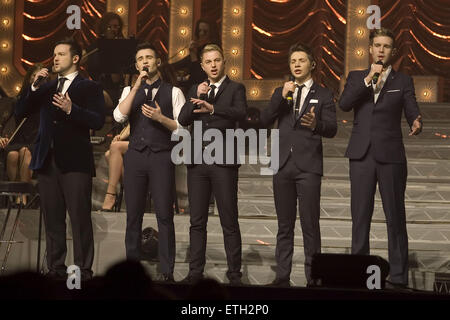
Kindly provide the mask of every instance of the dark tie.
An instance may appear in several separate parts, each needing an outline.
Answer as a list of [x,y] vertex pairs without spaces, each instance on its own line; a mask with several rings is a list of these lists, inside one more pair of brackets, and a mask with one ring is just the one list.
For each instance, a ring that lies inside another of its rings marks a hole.
[[216,86],[214,85],[210,85],[211,90],[210,90],[208,98],[208,102],[212,103],[214,100],[215,96],[215,92]]
[[302,90],[305,85],[300,85],[302,86],[297,86],[298,88],[297,98],[296,99],[295,106],[294,111],[295,109],[295,118],[296,120],[298,116],[300,111],[300,105]]
[[147,94],[147,101],[152,101],[152,90],[159,87],[161,83],[161,79],[158,79],[150,85],[146,83],[144,83],[144,89],[148,89]]
[[68,80],[67,78],[63,77],[62,77],[58,80],[59,82],[57,90],[57,93],[62,93],[63,87],[66,80]]

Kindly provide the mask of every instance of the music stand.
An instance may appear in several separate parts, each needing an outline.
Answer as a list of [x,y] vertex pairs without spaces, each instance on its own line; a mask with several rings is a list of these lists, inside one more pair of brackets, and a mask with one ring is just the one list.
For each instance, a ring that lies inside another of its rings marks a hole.
[[101,73],[109,74],[114,73],[128,73],[131,64],[134,66],[137,43],[137,39],[105,39],[99,38],[98,43],[99,52],[98,71]]

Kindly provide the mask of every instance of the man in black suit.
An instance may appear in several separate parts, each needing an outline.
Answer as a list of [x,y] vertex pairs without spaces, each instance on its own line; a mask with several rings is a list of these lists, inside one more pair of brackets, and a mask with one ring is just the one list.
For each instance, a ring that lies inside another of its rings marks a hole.
[[374,198],[377,182],[379,187],[387,222],[390,271],[390,280],[394,285],[403,286],[408,285],[408,245],[404,198],[407,176],[407,166],[401,128],[401,116],[403,111],[411,129],[409,136],[419,134],[422,128],[420,112],[415,97],[413,81],[410,76],[394,71],[390,63],[395,51],[394,34],[389,30],[383,28],[371,31],[369,49],[374,63],[366,70],[350,72],[339,103],[340,108],[344,111],[354,111],[354,119],[352,132],[346,154],[350,161],[352,230],[352,254],[369,254],[369,239],[370,225],[374,207]]
[[[213,148],[202,140],[204,132],[209,129],[215,129],[220,131],[224,138],[226,129],[234,129],[237,122],[245,117],[247,105],[244,85],[231,80],[225,74],[225,62],[223,52],[219,45],[209,44],[203,48],[201,55],[201,65],[209,80],[193,86],[188,93],[187,101],[183,107],[179,117],[180,124],[184,126],[193,125],[195,129],[190,131],[194,148],[188,169],[188,192],[190,212],[190,267],[185,282],[195,282],[203,278],[207,236],[207,226],[209,202],[212,191],[216,199],[221,225],[223,229],[224,242],[228,266],[227,277],[231,284],[240,284],[242,275],[241,270],[241,237],[238,219],[237,196],[238,170],[239,166],[235,156],[232,162],[226,160],[227,153],[233,151],[226,149],[225,139],[221,140],[223,149],[214,153],[207,148]],[[209,160],[202,157],[210,152],[212,156]],[[196,141],[202,147],[195,150]],[[201,128],[197,132],[196,125]]]
[[177,119],[185,100],[184,96],[181,90],[161,80],[157,71],[161,61],[155,48],[150,43],[140,43],[137,48],[135,57],[136,61],[135,66],[139,72],[139,76],[133,87],[125,87],[118,105],[114,111],[114,117],[117,122],[125,122],[129,117],[130,127],[130,140],[128,150],[124,156],[124,179],[125,197],[127,208],[127,221],[125,241],[127,259],[134,260],[141,260],[142,223],[148,191],[150,191],[154,204],[158,226],[159,257],[161,274],[158,280],[170,282],[174,281],[173,275],[175,259],[175,235],[173,218],[174,212],[173,206],[174,202],[175,168],[171,160],[171,151],[173,144],[171,140],[171,135],[179,126]]
[[44,210],[44,218],[46,231],[47,264],[49,271],[48,275],[57,278],[67,277],[65,264],[66,252],[66,208],[71,220],[73,240],[74,262],[81,270],[82,281],[92,278],[92,266],[94,254],[93,231],[91,217],[92,178],[95,174],[95,168],[92,147],[90,143],[90,129],[98,130],[104,125],[104,100],[101,88],[97,83],[83,78],[78,74],[78,67],[81,56],[81,48],[73,39],[65,39],[57,43],[54,49],[54,70],[58,75],[58,79],[40,85],[37,79],[48,77],[48,71],[45,67],[36,74],[33,84],[23,96],[16,109],[19,116],[26,116],[30,113],[40,111],[40,125],[31,162],[30,168],[37,171],[41,204]]
[[273,93],[269,107],[261,113],[261,122],[265,127],[277,119],[279,126],[279,170],[273,177],[274,198],[278,222],[276,253],[277,268],[276,273],[276,278],[271,285],[278,286],[290,286],[290,277],[294,247],[294,232],[298,199],[299,203],[299,213],[303,236],[305,259],[305,272],[308,284],[311,284],[311,268],[312,256],[321,251],[321,244],[319,220],[320,210],[321,179],[323,171],[322,137],[333,138],[337,131],[336,113],[335,105],[331,91],[322,87],[313,81],[311,74],[316,65],[310,48],[301,44],[295,44],[290,48],[289,57],[290,70],[294,81],[285,82],[283,86],[276,89]]

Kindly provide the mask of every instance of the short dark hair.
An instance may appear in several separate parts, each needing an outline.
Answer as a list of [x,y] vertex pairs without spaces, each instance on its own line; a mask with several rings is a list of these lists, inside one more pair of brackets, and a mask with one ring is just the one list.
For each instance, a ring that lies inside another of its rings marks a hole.
[[305,52],[307,56],[311,63],[315,61],[314,58],[311,48],[301,43],[297,43],[293,45],[292,45],[289,50],[288,61],[289,64],[290,62],[291,57],[294,52]]
[[392,43],[394,48],[395,46],[395,40],[394,33],[389,29],[385,28],[381,28],[379,29],[375,29],[371,30],[369,37],[369,41],[370,45],[373,45],[373,40],[375,37],[384,36],[389,37],[392,39],[393,43]]
[[145,49],[149,49],[153,50],[155,54],[155,58],[160,58],[160,56],[158,52],[154,46],[151,43],[147,42],[141,42],[143,43],[139,43],[136,48],[135,57],[138,52],[139,51]]
[[62,44],[69,45],[70,47],[70,52],[72,57],[75,57],[73,56],[78,55],[79,57],[79,59],[77,63],[78,64],[80,63],[82,56],[82,51],[81,47],[75,39],[71,38],[64,38],[56,43],[55,46],[55,47]]

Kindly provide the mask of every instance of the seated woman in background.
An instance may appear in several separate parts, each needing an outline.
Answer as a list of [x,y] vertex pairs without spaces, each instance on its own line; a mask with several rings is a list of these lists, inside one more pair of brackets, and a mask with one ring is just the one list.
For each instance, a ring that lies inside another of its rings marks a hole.
[[[19,118],[15,115],[16,129],[24,119],[26,119],[11,141],[9,138],[2,138],[0,142],[0,147],[4,149],[7,154],[6,165],[7,174],[9,181],[30,182],[32,177],[32,171],[29,167],[33,150],[33,144],[38,132],[39,124],[39,112],[35,112],[28,117],[29,118]],[[37,64],[28,69],[23,81],[21,89],[17,97],[17,101],[16,105],[23,103],[23,94],[30,85],[35,75],[42,67],[41,65]],[[22,200],[24,205],[28,203],[25,195]],[[17,204],[21,200],[17,197]]]
[[176,71],[179,85],[186,94],[192,85],[200,83],[206,80],[207,78],[206,74],[201,67],[200,62],[200,53],[205,45],[211,43],[221,46],[220,38],[217,30],[217,26],[215,22],[212,22],[205,19],[199,19],[196,23],[194,34],[194,39],[190,42],[189,51],[189,55],[172,65]]
[[130,125],[128,124],[122,131],[120,134],[115,136],[112,141],[109,150],[105,154],[109,167],[109,176],[108,185],[101,211],[111,212],[114,208],[117,203],[117,196],[116,191],[118,183],[123,174],[123,156],[128,148],[129,141],[127,141],[130,134]]

